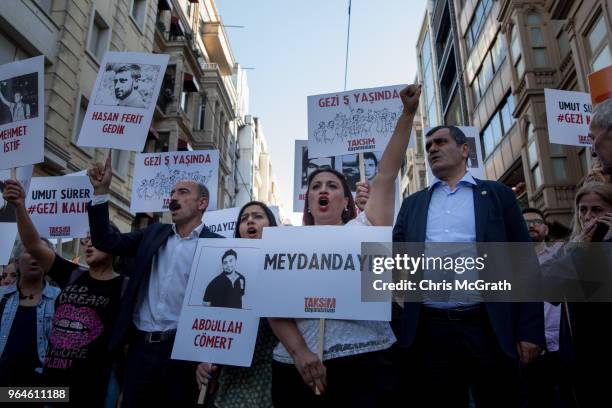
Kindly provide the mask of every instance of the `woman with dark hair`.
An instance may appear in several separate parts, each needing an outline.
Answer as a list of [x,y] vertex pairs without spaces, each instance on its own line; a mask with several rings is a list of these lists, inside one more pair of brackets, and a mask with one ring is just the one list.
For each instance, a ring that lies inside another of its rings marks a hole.
[[[266,319],[260,319],[260,323],[251,367],[245,367],[223,366],[219,373],[218,382],[219,386],[214,398],[214,406],[222,408],[239,407],[272,407],[271,387],[272,379],[272,351],[278,342],[273,333]],[[264,227],[278,226],[275,217],[271,210],[264,203],[257,201],[251,201],[243,206],[239,211],[234,238],[260,239]],[[218,367],[207,363],[200,363],[196,372],[196,378],[200,386],[207,385],[209,380]]]
[[[378,406],[384,397],[387,380],[385,373],[383,350],[389,349],[396,340],[388,322],[355,320],[327,320],[324,334],[322,362],[316,353],[319,335],[319,319],[269,318],[270,324],[281,343],[274,350],[272,395],[274,407],[311,406],[332,406],[367,407]],[[309,175],[303,218],[303,225],[392,226],[394,211],[394,183],[407,147],[414,116],[418,106],[420,87],[411,85],[401,91],[400,95],[403,103],[403,111],[379,164],[378,173],[371,184],[371,190],[364,210],[357,216],[354,202],[346,178],[336,170],[320,169]],[[358,383],[365,385],[357,390]],[[316,391],[323,395],[316,396]]]
[[70,386],[70,406],[102,407],[104,403],[112,367],[115,360],[108,350],[109,340],[119,311],[121,294],[128,279],[115,271],[113,256],[97,249],[93,246],[89,237],[81,240],[89,270],[84,269],[58,255],[42,241],[25,207],[25,192],[20,183],[12,180],[7,180],[3,197],[15,206],[18,230],[25,249],[33,257],[40,267],[62,290],[56,301],[55,312],[48,348],[43,367],[43,378],[47,386]]

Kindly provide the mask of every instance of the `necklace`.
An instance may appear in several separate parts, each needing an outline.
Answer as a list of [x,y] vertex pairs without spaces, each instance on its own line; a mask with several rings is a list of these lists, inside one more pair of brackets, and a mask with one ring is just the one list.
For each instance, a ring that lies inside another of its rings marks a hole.
[[43,288],[29,294],[30,295],[24,294],[22,292],[20,287],[19,290],[19,299],[22,300],[28,299],[33,300],[35,296],[42,292],[44,288],[44,285]]

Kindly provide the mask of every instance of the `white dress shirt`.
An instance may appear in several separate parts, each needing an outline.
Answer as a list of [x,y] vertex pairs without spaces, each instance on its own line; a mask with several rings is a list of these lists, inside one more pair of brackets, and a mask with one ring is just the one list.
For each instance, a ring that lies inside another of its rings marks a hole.
[[[201,223],[184,239],[177,233],[175,225],[171,225],[174,232],[163,245],[159,248],[152,262],[152,269],[150,275],[140,287],[136,305],[133,316],[133,321],[137,329],[148,332],[173,330],[177,328],[178,323],[189,275],[199,236],[205,224]],[[110,195],[94,195],[92,199],[92,206],[108,201]]]

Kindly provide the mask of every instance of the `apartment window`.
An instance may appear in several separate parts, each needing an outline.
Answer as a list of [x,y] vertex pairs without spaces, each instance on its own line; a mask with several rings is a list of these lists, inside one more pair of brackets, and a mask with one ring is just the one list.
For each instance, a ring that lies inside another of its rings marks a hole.
[[199,113],[198,122],[198,129],[202,130],[203,129],[204,129],[206,110],[207,99],[206,95],[202,95],[200,99]]
[[557,41],[559,46],[560,54],[562,59],[564,58],[570,53],[571,49],[566,30],[562,30],[558,37],[557,36]]
[[449,105],[445,118],[445,125],[455,125],[457,126],[461,124],[461,116],[460,107],[459,92],[456,90]]
[[607,32],[603,15],[601,13],[597,18],[593,26],[587,35],[587,47],[590,59],[590,63],[592,71],[596,71],[606,67],[612,64],[612,57],[610,49],[610,45],[608,39],[609,34]]
[[485,154],[485,158],[489,156],[499,144],[512,127],[515,121],[511,114],[514,109],[513,101],[511,94],[508,94],[504,100],[501,103],[498,108],[492,116],[488,124],[485,126],[481,136]]
[[132,5],[131,16],[142,30],[144,28],[144,24],[146,12],[147,0],[132,0]]
[[552,158],[552,162],[553,172],[557,181],[559,182],[563,182],[567,181],[567,176],[566,163],[567,159],[562,157],[558,157],[560,158]]
[[476,42],[485,25],[486,20],[492,8],[493,0],[480,0],[474,10],[473,16],[471,21],[466,31],[465,37],[468,50],[472,48]]
[[26,52],[17,45],[17,43],[7,36],[0,30],[0,64],[3,64],[19,60],[26,59],[30,57]]
[[514,67],[515,67],[518,79],[521,80],[524,74],[524,62],[522,57],[520,40],[517,25],[514,25],[511,32],[511,42],[512,58]]
[[472,83],[472,94],[473,94],[475,104],[483,96],[496,73],[500,68],[505,58],[506,52],[502,42],[502,36],[499,34],[491,47],[486,53],[481,65]]
[[534,59],[534,65],[537,67],[543,67],[548,65],[547,51],[544,35],[542,28],[542,20],[537,14],[530,14],[527,18],[527,23],[531,46]]
[[88,51],[99,61],[101,61],[107,49],[110,36],[110,31],[109,27],[97,11],[95,11],[93,20],[91,26],[88,47]]
[[129,156],[130,152],[125,150],[114,149],[112,157],[112,167],[114,172],[123,178],[126,178],[128,169],[129,161]]
[[421,50],[421,59],[424,85],[425,113],[429,126],[436,126],[437,122],[437,116],[438,114],[435,96],[435,89],[434,72],[431,49],[429,32],[426,32]]
[[541,169],[539,165],[537,165],[531,170],[533,177],[534,185],[534,189],[538,189],[542,184],[542,178]]
[[180,106],[182,110],[186,113],[188,112],[189,92],[188,92],[184,90],[181,93]]

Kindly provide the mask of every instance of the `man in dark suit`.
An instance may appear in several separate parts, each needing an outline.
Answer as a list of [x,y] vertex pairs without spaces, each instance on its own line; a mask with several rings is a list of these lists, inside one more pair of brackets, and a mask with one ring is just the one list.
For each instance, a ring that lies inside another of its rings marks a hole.
[[179,317],[198,238],[222,238],[207,229],[202,222],[202,216],[208,205],[209,193],[205,186],[191,180],[181,180],[171,190],[169,207],[173,224],[156,223],[142,230],[121,234],[110,229],[108,207],[109,191],[112,175],[110,152],[105,165],[98,164],[87,172],[95,192],[89,211],[89,220],[93,245],[100,250],[111,254],[135,257],[133,270],[129,271],[130,279],[122,300],[122,305],[110,342],[111,350],[129,342],[122,407],[133,407],[167,405],[178,406],[194,406],[197,399],[198,388],[195,378],[196,363],[170,359]]
[[[482,303],[474,301],[437,302],[426,301],[422,303],[404,303],[403,314],[395,328],[400,342],[409,357],[410,368],[420,385],[418,392],[426,407],[467,407],[470,391],[477,407],[514,407],[518,405],[518,388],[519,362],[526,364],[539,354],[544,341],[543,307],[541,303]],[[466,163],[469,153],[466,137],[459,128],[452,126],[440,126],[430,130],[426,136],[426,148],[429,164],[435,177],[430,187],[411,195],[403,201],[393,232],[393,242],[530,242],[529,236],[516,199],[511,189],[497,182],[474,179],[467,170]]]

